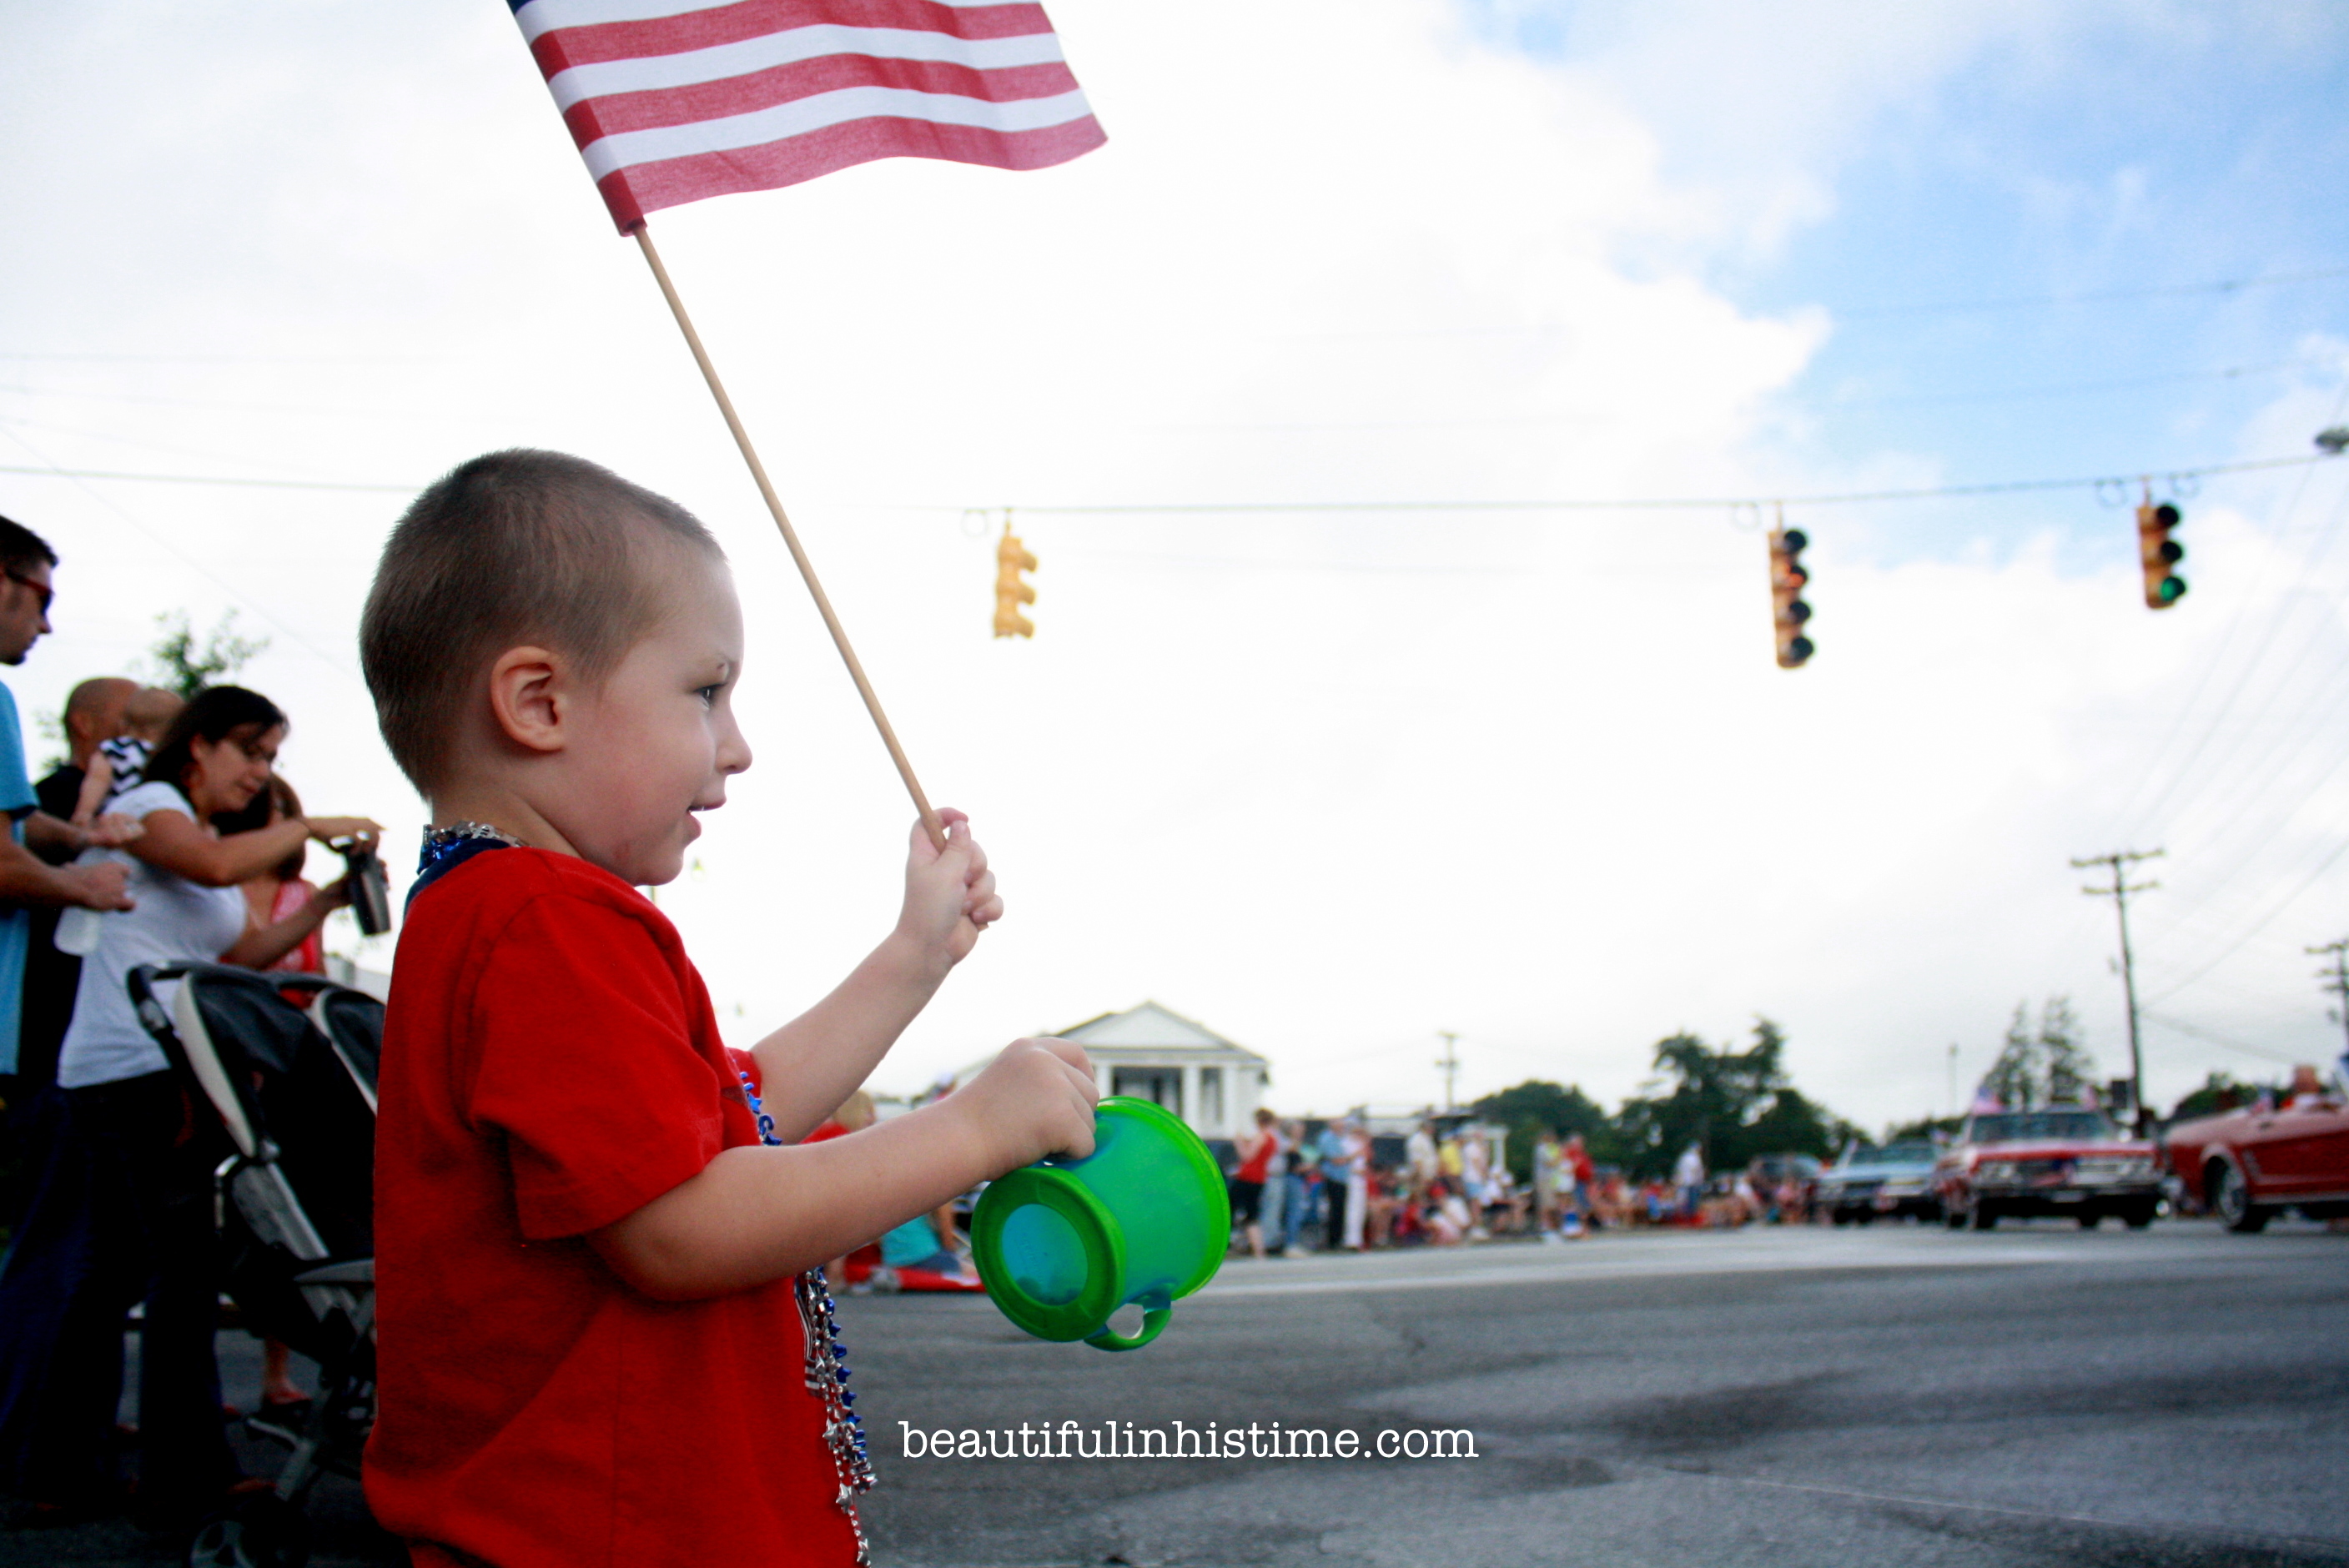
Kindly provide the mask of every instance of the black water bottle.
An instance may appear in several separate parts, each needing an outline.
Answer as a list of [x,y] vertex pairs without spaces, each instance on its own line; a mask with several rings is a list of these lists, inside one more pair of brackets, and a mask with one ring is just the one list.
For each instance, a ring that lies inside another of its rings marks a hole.
[[380,935],[392,928],[387,880],[383,864],[370,844],[356,841],[334,845],[345,858],[350,905],[363,935]]

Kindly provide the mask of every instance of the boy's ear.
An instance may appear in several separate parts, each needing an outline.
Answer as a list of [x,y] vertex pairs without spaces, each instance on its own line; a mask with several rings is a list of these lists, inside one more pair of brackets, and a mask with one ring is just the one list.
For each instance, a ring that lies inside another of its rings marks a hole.
[[567,738],[565,732],[572,696],[564,662],[560,655],[543,647],[525,645],[508,649],[492,665],[489,686],[492,708],[500,730],[510,741],[533,752],[550,753],[564,749]]

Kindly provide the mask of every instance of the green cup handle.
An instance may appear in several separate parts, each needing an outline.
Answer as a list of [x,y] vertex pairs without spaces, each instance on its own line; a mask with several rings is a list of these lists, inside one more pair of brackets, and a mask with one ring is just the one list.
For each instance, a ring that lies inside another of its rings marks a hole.
[[1139,1333],[1131,1337],[1122,1336],[1106,1326],[1085,1339],[1085,1343],[1106,1351],[1128,1351],[1144,1346],[1156,1337],[1171,1319],[1171,1306],[1145,1307],[1143,1324]]

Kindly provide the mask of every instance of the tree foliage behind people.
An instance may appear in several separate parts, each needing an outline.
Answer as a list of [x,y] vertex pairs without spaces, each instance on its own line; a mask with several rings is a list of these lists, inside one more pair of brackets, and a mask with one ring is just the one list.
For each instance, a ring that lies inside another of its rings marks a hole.
[[2032,1027],[2028,1002],[2018,1002],[2000,1054],[1983,1082],[2008,1109],[2027,1109],[2055,1103],[2085,1101],[2093,1087],[2095,1067],[2082,1043],[2080,1025],[2065,996],[2054,995],[2044,1002],[2036,1028]]
[[1512,1172],[1521,1181],[1531,1181],[1533,1150],[1544,1128],[1562,1137],[1580,1132],[1594,1161],[1604,1163],[1619,1162],[1620,1149],[1615,1124],[1601,1106],[1578,1088],[1537,1078],[1483,1098],[1469,1108],[1482,1119],[1509,1128],[1506,1157]]
[[200,644],[186,611],[168,611],[155,617],[162,634],[148,651],[155,674],[154,684],[191,699],[204,688],[232,679],[249,661],[268,648],[268,638],[247,639],[235,632],[236,611],[231,607]]
[[1659,1075],[1647,1094],[1626,1100],[1617,1122],[1626,1163],[1637,1177],[1665,1176],[1683,1148],[1696,1143],[1710,1171],[1739,1169],[1762,1154],[1801,1153],[1826,1160],[1851,1129],[1793,1087],[1784,1067],[1785,1036],[1768,1018],[1756,1018],[1752,1043],[1742,1050],[1726,1044],[1717,1048],[1685,1032],[1667,1037],[1655,1047],[1654,1065]]
[[1954,1136],[1963,1124],[1964,1119],[1958,1116],[1921,1118],[1889,1127],[1882,1141],[1885,1146],[1904,1141],[1928,1141]]
[[2280,1103],[2286,1096],[2284,1090],[2239,1079],[2223,1071],[2211,1071],[2203,1084],[2178,1101],[2170,1113],[2168,1120],[2177,1121],[2223,1113],[2252,1104],[2263,1091],[2268,1093]]

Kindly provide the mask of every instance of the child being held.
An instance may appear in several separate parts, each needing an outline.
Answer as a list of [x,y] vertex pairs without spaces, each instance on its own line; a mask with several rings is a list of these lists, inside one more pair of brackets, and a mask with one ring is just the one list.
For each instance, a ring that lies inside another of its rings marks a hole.
[[856,1448],[817,1396],[829,1350],[807,1331],[794,1278],[987,1180],[1054,1151],[1090,1152],[1095,1083],[1080,1048],[1062,1041],[1020,1040],[940,1103],[842,1138],[799,1142],[857,1087],[1003,907],[964,816],[947,810],[943,851],[916,828],[895,928],[830,995],[744,1054],[722,1046],[706,990],[671,924],[637,889],[675,879],[699,822],[751,759],[730,704],[743,664],[742,618],[723,554],[683,509],[574,457],[512,450],[463,464],[419,497],[388,540],[361,625],[364,667],[388,748],[429,803],[433,825],[399,945],[383,1043],[377,1146],[378,1415],[365,1460],[368,1501],[420,1565],[851,1563],[865,1555],[853,1508]]
[[109,802],[140,784],[149,758],[186,703],[177,693],[163,688],[145,687],[134,693],[124,705],[122,732],[100,742],[91,755],[70,820],[77,827],[88,828]]

